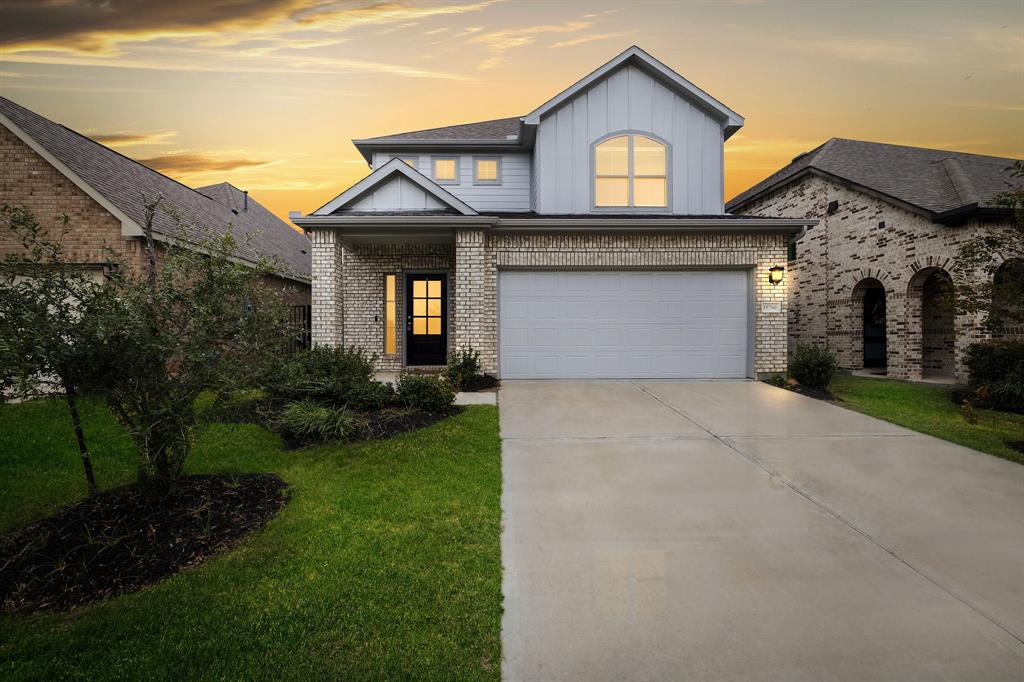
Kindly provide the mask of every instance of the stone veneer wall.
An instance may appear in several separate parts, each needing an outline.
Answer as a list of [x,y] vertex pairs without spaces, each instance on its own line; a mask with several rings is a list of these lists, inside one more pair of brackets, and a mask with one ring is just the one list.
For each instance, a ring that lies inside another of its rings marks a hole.
[[[498,272],[502,269],[560,268],[565,269],[723,267],[752,268],[755,272],[755,371],[762,375],[786,370],[786,283],[774,286],[767,282],[767,268],[784,262],[786,235],[726,234],[600,235],[491,234],[480,229],[457,230],[454,244],[364,245],[350,249],[338,247],[329,231],[313,234],[314,304],[314,343],[333,345],[359,345],[379,354],[383,349],[384,274],[417,271],[443,271],[449,273],[449,344],[451,349],[473,348],[480,352],[483,370],[492,374],[498,371]],[[404,333],[399,334],[397,355],[381,357],[380,366],[387,371],[401,368]],[[404,321],[404,299],[399,295],[399,321]],[[765,311],[762,304],[778,304],[780,312]]]
[[[825,178],[812,175],[786,185],[736,211],[740,214],[776,217],[815,218],[821,221],[797,243],[797,260],[790,263],[789,316],[789,350],[800,342],[827,344],[835,350],[842,368],[862,369],[862,312],[853,288],[865,278],[879,279],[886,291],[888,372],[896,378],[917,379],[922,378],[922,308],[918,286],[935,268],[951,273],[952,261],[961,244],[981,230],[977,221],[953,227],[935,223],[926,217]],[[966,346],[985,337],[973,318],[957,314],[955,321],[954,368],[958,379],[966,379],[963,358]],[[830,201],[838,201],[838,209],[830,215],[826,210]]]

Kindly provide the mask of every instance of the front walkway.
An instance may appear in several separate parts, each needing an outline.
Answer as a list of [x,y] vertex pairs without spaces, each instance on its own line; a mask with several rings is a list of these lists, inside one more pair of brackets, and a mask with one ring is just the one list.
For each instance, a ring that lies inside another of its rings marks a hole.
[[612,381],[549,382],[507,381],[499,394],[503,448],[504,676],[512,680],[729,680],[1021,679],[1024,669],[1024,547],[1020,532],[1024,511],[1024,467],[756,382]]

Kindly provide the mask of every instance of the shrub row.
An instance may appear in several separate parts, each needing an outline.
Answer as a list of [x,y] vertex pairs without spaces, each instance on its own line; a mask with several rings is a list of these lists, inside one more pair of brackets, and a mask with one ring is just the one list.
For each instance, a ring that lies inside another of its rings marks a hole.
[[1013,339],[972,344],[966,353],[965,364],[969,373],[969,383],[980,405],[999,409],[1024,412],[1024,339]]

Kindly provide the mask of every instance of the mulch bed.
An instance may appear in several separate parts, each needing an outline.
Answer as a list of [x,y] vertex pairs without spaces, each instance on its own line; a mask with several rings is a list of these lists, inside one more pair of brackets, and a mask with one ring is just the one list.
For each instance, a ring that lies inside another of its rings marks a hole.
[[1024,453],[1024,441],[1007,441],[1006,445],[1017,452]]
[[481,392],[495,389],[499,386],[499,381],[496,377],[489,375],[480,375],[464,382],[460,389],[462,392]]
[[829,402],[838,402],[842,399],[831,393],[825,389],[807,387],[799,384],[793,385],[779,385],[770,381],[763,381],[770,385],[797,393],[809,397]]
[[199,563],[237,544],[241,539],[264,526],[288,501],[287,484],[274,474],[244,474],[240,475],[201,475],[184,478],[170,491],[135,485],[103,492],[0,539],[0,605],[4,610],[22,612],[71,608],[119,594],[136,591]]
[[[351,442],[388,438],[426,427],[460,413],[464,408],[457,406],[448,412],[429,412],[408,408],[388,408],[360,414],[360,420],[357,429],[345,440]],[[321,441],[308,441],[295,438],[291,433],[279,431],[285,450],[295,450],[310,446],[321,444]]]

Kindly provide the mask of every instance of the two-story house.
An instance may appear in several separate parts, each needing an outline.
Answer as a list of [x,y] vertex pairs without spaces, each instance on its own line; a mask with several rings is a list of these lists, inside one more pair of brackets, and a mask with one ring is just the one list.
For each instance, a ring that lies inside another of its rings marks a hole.
[[373,172],[310,215],[293,218],[313,239],[313,342],[328,345],[357,345],[379,354],[381,369],[441,365],[451,349],[479,350],[485,370],[506,378],[752,377],[786,370],[787,329],[785,269],[787,241],[816,220],[728,215],[723,207],[723,145],[745,123],[741,116],[639,48],[633,46],[524,116],[354,140]]

